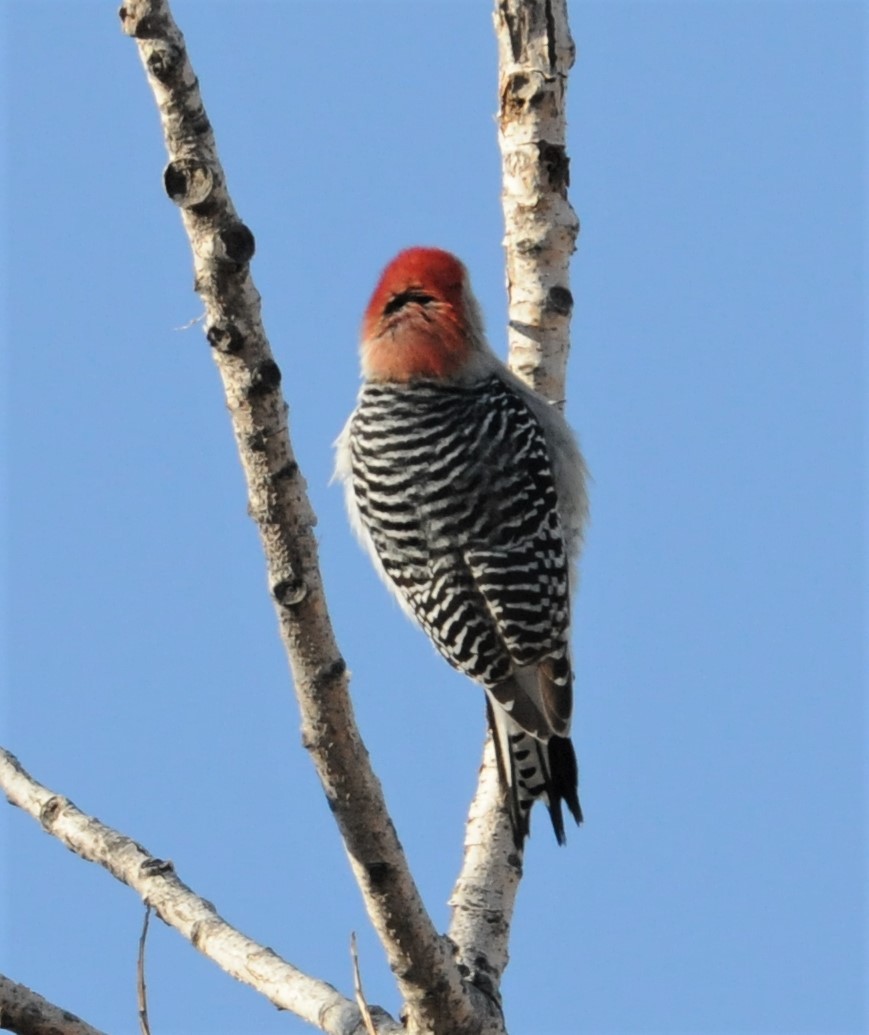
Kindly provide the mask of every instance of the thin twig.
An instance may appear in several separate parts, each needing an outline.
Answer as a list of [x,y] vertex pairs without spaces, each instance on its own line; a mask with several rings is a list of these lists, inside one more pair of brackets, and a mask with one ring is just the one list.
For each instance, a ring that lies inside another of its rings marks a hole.
[[139,943],[137,969],[137,1001],[141,1035],[151,1035],[148,1018],[147,995],[145,976],[145,948],[151,910],[151,906],[146,903],[143,925]]
[[358,955],[356,936],[355,932],[351,932],[351,956],[353,969],[355,1000],[362,1016],[367,1035],[377,1035],[372,1016],[363,991]]

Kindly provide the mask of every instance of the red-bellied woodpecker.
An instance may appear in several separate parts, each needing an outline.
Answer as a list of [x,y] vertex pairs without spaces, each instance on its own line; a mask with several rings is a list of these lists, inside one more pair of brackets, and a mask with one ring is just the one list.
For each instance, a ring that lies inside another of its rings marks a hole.
[[495,357],[485,339],[480,311],[462,263],[447,251],[417,247],[402,252],[385,268],[363,317],[361,349],[363,383],[356,407],[337,442],[337,474],[344,482],[351,523],[404,610],[421,625],[445,660],[485,688],[488,713],[517,846],[528,833],[530,808],[539,797],[547,803],[558,842],[564,842],[561,800],[580,823],[576,759],[569,735],[572,706],[572,675],[569,644],[571,582],[586,512],[583,462],[574,439],[559,411],[529,389]]

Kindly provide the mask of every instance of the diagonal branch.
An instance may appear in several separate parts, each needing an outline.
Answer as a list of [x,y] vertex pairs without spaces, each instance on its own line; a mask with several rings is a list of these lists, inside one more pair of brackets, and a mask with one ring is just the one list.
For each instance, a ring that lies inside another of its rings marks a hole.
[[286,406],[280,391],[281,373],[271,353],[261,321],[259,296],[251,279],[248,265],[254,250],[253,234],[239,219],[227,191],[225,177],[182,36],[164,0],[129,0],[119,9],[125,33],[135,38],[159,111],[170,161],[163,176],[167,193],[179,206],[193,252],[196,288],[204,304],[206,333],[219,371],[248,488],[249,508],[260,534],[266,558],[269,582],[301,709],[303,741],[311,755],[339,827],[371,920],[380,937],[407,1007],[409,1031],[433,1031],[438,1017],[451,1017],[455,1033],[473,1029],[474,1007],[446,941],[437,935],[412,878],[355,722],[347,690],[347,668],[338,650],[327,612],[313,531],[314,517],[288,435]]
[[34,991],[0,974],[0,1029],[11,1031],[19,1035],[103,1035],[105,1034],[66,1010],[56,1006]]
[[[176,929],[198,949],[236,979],[256,989],[278,1007],[290,1011],[330,1035],[362,1035],[364,1029],[358,1007],[325,982],[310,977],[228,924],[211,903],[200,897],[178,878],[171,863],[156,858],[132,839],[79,810],[72,802],[38,783],[11,754],[0,747],[0,783],[10,802],[26,811],[50,833],[82,858],[99,864],[139,894],[168,925]],[[381,1035],[395,1035],[404,1030],[379,1011]]]

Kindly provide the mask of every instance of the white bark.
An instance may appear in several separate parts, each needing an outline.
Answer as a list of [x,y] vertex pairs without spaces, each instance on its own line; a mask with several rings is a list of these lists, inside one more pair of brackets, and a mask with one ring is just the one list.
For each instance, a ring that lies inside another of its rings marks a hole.
[[[437,935],[413,881],[353,716],[345,664],[336,645],[324,598],[310,504],[290,442],[280,376],[261,323],[259,296],[248,271],[255,238],[235,212],[183,39],[164,0],[128,0],[120,10],[124,31],[135,38],[160,114],[170,161],[163,176],[167,193],[179,207],[192,249],[197,288],[205,309],[205,330],[220,374],[248,488],[249,509],[263,540],[269,583],[301,710],[303,743],[309,751],[338,824],[370,917],[383,943],[405,1005],[405,1025],[399,1025],[376,1007],[370,1013],[380,1035],[505,1035],[499,984],[508,959],[509,931],[522,864],[506,818],[492,745],[488,741],[466,832],[464,862],[450,902],[453,910],[449,940]],[[503,165],[511,366],[547,398],[562,402],[572,300],[566,273],[579,225],[567,199],[568,163],[564,146],[564,91],[574,52],[566,21],[566,0],[495,0],[500,59],[500,139]],[[364,1030],[359,1008],[329,985],[307,975],[228,925],[211,905],[178,880],[171,865],[153,858],[139,845],[84,813],[28,776],[14,758],[0,749],[0,782],[9,797],[76,853],[101,865],[137,891],[162,917],[229,973],[322,1030],[337,1035],[359,1035]]]
[[31,989],[0,974],[0,1028],[22,1035],[103,1035],[105,1034],[68,1011],[53,1004]]
[[440,1018],[450,1017],[455,1033],[477,1031],[474,1005],[445,939],[437,934],[412,878],[355,721],[348,694],[346,666],[338,650],[326,607],[313,529],[314,517],[289,439],[280,370],[274,360],[261,322],[259,297],[247,266],[254,250],[253,234],[239,219],[227,191],[225,177],[182,36],[164,0],[128,0],[120,10],[124,31],[135,38],[157,104],[170,161],[163,178],[168,193],[179,206],[193,252],[196,288],[204,304],[206,331],[222,381],[248,488],[249,510],[258,527],[266,558],[269,582],[301,709],[303,742],[310,752],[339,828],[369,915],[382,942],[406,1006],[409,1032],[435,1032]]
[[[338,993],[331,985],[313,978],[280,958],[272,949],[261,945],[228,924],[211,903],[199,896],[178,878],[171,863],[154,857],[143,847],[127,836],[79,810],[72,802],[38,783],[11,754],[0,747],[0,784],[9,800],[38,820],[46,831],[84,859],[99,864],[139,894],[168,925],[176,929],[198,949],[229,974],[260,992],[279,1008],[289,1010],[330,1035],[365,1035],[362,1019],[356,1004]],[[394,1035],[405,1030],[378,1011],[380,1034]]]
[[452,911],[450,937],[456,946],[459,963],[466,968],[476,984],[500,1003],[500,985],[503,972],[507,964],[510,927],[518,884],[522,875],[522,852],[514,846],[512,831],[504,806],[493,741],[490,735],[486,742],[477,790],[471,805],[466,831],[463,865],[450,900]]
[[[510,368],[546,398],[563,405],[572,297],[568,285],[568,268],[578,232],[578,222],[567,197],[569,163],[566,152],[565,96],[568,72],[576,55],[568,27],[566,0],[495,0],[494,20],[499,52],[499,144],[501,148],[509,318]],[[466,833],[463,865],[450,902],[453,909],[450,935],[457,947],[457,959],[500,1002],[500,978],[507,964],[510,926],[522,868],[522,853],[515,849],[504,813],[491,737],[487,742],[478,788],[471,809]]]
[[566,0],[496,0],[494,17],[499,49],[499,144],[501,148],[509,320],[510,365],[517,374],[548,399],[563,404],[573,298],[569,285],[569,262],[576,245],[579,223],[568,199],[569,165],[565,144],[566,132],[565,110],[567,75],[576,55],[568,24]]

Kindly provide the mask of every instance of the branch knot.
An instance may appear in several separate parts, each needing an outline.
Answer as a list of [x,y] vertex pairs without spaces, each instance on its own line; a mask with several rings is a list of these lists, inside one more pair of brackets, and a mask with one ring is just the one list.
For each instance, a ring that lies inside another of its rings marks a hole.
[[165,190],[170,199],[179,207],[188,208],[201,204],[210,196],[214,185],[214,176],[212,170],[206,163],[192,159],[183,158],[170,161],[164,170],[163,181]]

